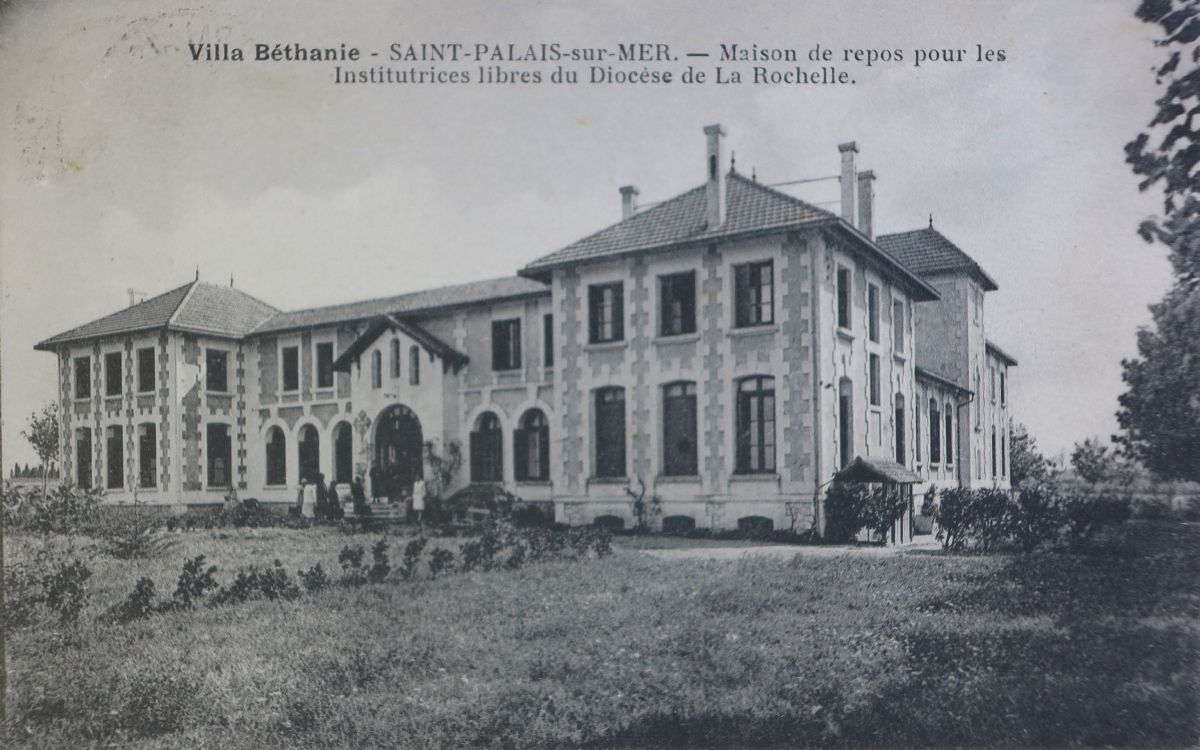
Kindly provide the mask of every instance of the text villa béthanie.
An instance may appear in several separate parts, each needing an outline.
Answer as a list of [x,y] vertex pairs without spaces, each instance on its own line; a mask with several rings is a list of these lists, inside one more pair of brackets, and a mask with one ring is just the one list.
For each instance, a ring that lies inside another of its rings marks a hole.
[[[559,65],[550,82],[631,83],[670,83],[678,72],[683,83],[704,82],[704,72],[667,70],[661,64],[692,58],[708,58],[716,62],[747,63],[815,63],[820,67],[803,70],[798,66],[788,69],[756,67],[745,73],[756,83],[853,83],[849,73],[833,66],[843,63],[868,66],[910,61],[919,67],[923,62],[1004,61],[1004,50],[977,49],[915,50],[885,49],[830,49],[819,45],[806,49],[720,43],[715,54],[700,50],[677,52],[665,43],[630,42],[601,47],[576,47],[555,43],[516,44],[500,43],[396,43],[379,52],[341,43],[334,46],[311,46],[295,43],[255,43],[250,50],[229,43],[188,43],[192,62],[255,62],[336,63],[335,82],[353,83],[472,83],[534,83],[542,83],[541,63],[589,64],[586,71],[566,70]],[[740,71],[716,67],[714,83],[741,83]],[[367,63],[367,67],[343,67],[341,63]],[[502,67],[506,64],[523,63],[526,68]],[[464,62],[478,66],[461,67]],[[637,67],[621,67],[622,62]],[[556,81],[555,75],[566,77]]]

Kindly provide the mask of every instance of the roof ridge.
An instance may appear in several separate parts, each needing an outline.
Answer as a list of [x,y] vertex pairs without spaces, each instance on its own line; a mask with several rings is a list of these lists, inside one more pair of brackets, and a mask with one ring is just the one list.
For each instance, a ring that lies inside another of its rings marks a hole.
[[729,176],[738,180],[748,187],[759,189],[773,196],[790,202],[816,212],[826,214],[832,217],[840,218],[832,212],[779,190],[750,179],[739,173],[730,171]]
[[[706,185],[702,184],[696,187],[690,188],[672,197],[653,204],[648,208],[640,212],[635,211],[631,216],[620,219],[572,242],[571,245],[579,244],[584,242],[625,223],[644,219],[691,194],[705,189]],[[540,258],[532,262],[537,263]]]
[[411,295],[422,294],[447,289],[477,284],[484,284],[514,278],[524,278],[514,274],[512,275],[444,285],[435,287],[429,287],[401,293],[331,304],[291,310],[277,310],[278,314],[290,315],[329,310],[345,307],[383,302],[389,300]]
[[168,317],[165,326],[169,327],[175,323],[177,318],[188,300],[190,299],[196,288],[201,283],[198,278],[183,285],[189,287],[186,293],[183,295],[173,311]]

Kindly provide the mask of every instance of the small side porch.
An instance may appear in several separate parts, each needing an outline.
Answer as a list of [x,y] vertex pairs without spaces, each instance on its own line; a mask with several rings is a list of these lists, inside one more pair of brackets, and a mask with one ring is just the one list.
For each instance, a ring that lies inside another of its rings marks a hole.
[[[863,541],[879,541],[891,545],[904,545],[928,541],[932,538],[928,533],[918,534],[913,487],[923,481],[919,475],[898,463],[884,458],[859,456],[834,476],[834,482],[850,485],[865,485],[868,489],[881,491],[887,500],[894,500],[903,506],[903,511],[883,539],[868,539]],[[865,531],[861,534],[871,535],[871,531]]]

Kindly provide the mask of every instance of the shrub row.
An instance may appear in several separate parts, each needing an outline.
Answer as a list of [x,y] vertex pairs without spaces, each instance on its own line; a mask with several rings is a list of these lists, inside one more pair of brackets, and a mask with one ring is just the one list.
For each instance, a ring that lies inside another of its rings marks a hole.
[[1030,550],[1047,543],[1063,543],[1075,545],[1093,536],[1101,530],[1124,522],[1131,516],[1132,502],[1128,496],[1108,493],[1095,494],[1084,491],[1064,491],[1048,485],[1040,485],[1015,491],[957,488],[941,490],[934,514],[938,526],[937,537],[945,549],[960,550],[970,548],[986,550],[1008,547]]
[[[334,584],[319,563],[297,572],[295,580],[277,559],[272,567],[263,569],[253,566],[239,570],[228,586],[219,586],[215,576],[218,568],[214,565],[206,566],[205,556],[201,555],[185,562],[171,598],[159,601],[153,580],[145,577],[139,579],[129,596],[108,611],[108,620],[124,624],[157,613],[195,608],[201,603],[214,607],[260,599],[289,601],[299,598],[303,592],[313,593]],[[480,570],[517,569],[529,563],[570,560],[593,556],[601,558],[611,554],[610,536],[602,530],[586,527],[563,530],[523,529],[507,524],[496,523],[485,526],[477,538],[464,544],[457,557],[451,550],[439,547],[430,550],[426,564],[430,578],[457,571],[464,573]],[[362,545],[345,545],[337,557],[343,573],[337,584],[353,587],[386,581],[394,571],[404,581],[414,580],[428,542],[425,538],[411,539],[404,548],[401,564],[393,569],[385,536],[370,547],[371,561],[366,563],[366,552]]]

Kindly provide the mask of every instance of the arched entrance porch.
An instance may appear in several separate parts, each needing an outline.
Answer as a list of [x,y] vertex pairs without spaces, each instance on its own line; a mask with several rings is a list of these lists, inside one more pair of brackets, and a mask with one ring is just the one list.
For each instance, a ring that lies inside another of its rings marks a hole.
[[375,421],[374,462],[370,474],[372,496],[397,501],[411,494],[414,482],[423,476],[423,439],[420,421],[410,409],[397,403],[385,409]]

